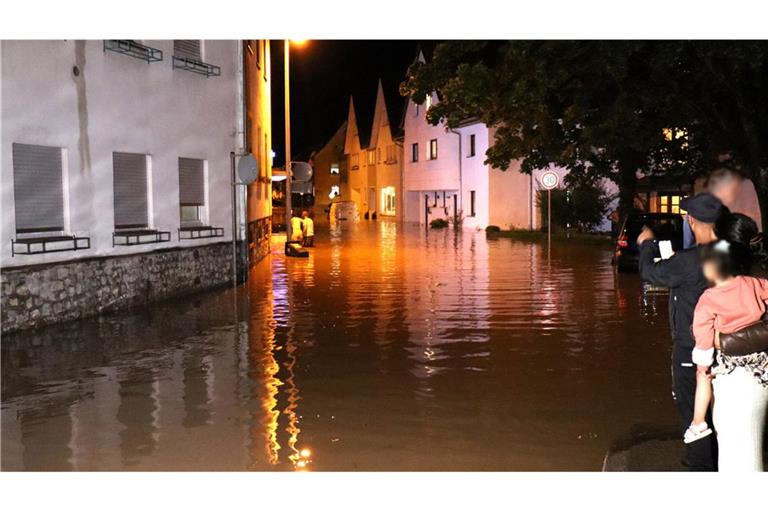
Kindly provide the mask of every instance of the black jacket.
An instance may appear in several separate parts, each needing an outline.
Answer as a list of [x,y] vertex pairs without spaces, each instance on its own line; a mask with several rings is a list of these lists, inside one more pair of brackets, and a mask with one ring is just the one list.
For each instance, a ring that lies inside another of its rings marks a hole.
[[701,264],[698,251],[696,247],[676,252],[671,258],[654,263],[654,257],[656,253],[654,241],[646,241],[640,246],[639,261],[640,276],[643,280],[651,283],[669,288],[669,320],[676,351],[681,363],[691,363],[691,352],[695,344],[692,329],[693,314],[699,298],[708,286],[701,270]]

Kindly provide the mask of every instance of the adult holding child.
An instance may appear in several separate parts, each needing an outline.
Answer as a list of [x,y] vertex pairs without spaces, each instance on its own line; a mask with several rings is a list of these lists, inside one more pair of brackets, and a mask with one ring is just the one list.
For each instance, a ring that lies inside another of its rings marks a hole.
[[[673,399],[681,421],[681,438],[693,421],[697,378],[692,356],[695,341],[692,331],[693,316],[696,305],[703,292],[709,287],[703,274],[698,249],[694,247],[679,251],[666,260],[655,261],[657,252],[654,233],[646,226],[638,237],[640,275],[643,280],[669,289],[669,319],[673,342],[672,361]],[[723,210],[722,202],[710,193],[704,193],[682,199],[680,206],[688,212],[688,222],[697,244],[702,246],[717,240],[714,227]],[[716,466],[716,436],[707,436],[685,444],[685,459],[691,471],[714,471]]]

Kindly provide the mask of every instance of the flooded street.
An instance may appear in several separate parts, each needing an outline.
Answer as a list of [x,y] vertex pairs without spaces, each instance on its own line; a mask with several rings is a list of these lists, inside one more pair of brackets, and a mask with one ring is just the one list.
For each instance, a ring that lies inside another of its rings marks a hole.
[[2,337],[2,470],[599,470],[608,447],[638,424],[666,425],[676,423],[669,390],[669,342],[665,297],[642,301],[638,276],[614,274],[609,246],[569,244],[554,246],[548,263],[546,246],[507,239],[487,240],[484,233],[431,231],[384,222],[362,222],[319,233],[309,259],[289,259],[274,253],[252,270],[249,282],[237,291],[221,290],[112,316]]

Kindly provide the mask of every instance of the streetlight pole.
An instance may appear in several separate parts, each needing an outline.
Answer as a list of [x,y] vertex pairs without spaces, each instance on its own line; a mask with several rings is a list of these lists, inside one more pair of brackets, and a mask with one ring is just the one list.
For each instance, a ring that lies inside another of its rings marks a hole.
[[285,217],[287,242],[291,241],[291,214],[292,210],[291,181],[292,176],[291,163],[291,141],[290,137],[291,133],[290,122],[290,40],[286,39],[284,42],[284,104],[285,126],[285,169],[286,173],[285,200]]

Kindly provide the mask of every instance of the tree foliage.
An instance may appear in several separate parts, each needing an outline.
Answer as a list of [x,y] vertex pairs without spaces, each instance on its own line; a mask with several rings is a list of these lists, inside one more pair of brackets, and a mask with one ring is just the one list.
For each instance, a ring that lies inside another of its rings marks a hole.
[[495,139],[487,154],[487,162],[504,170],[512,160],[521,159],[521,171],[525,172],[555,164],[569,169],[568,181],[594,183],[602,177],[614,181],[620,188],[620,206],[625,212],[632,206],[638,171],[647,174],[673,174],[690,177],[707,170],[725,155],[755,181],[764,211],[768,210],[767,154],[761,143],[768,140],[768,42],[645,41],[543,41],[475,42],[455,41],[438,44],[430,62],[412,64],[400,92],[421,103],[428,92],[436,91],[441,99],[428,110],[427,117],[435,125],[442,120],[451,128],[473,115],[495,128]]
[[[600,183],[577,183],[570,187],[559,187],[551,191],[552,225],[564,229],[574,229],[581,232],[592,232],[599,228],[605,219],[611,202],[613,198]],[[546,190],[540,190],[537,197],[537,202],[540,207],[543,221],[542,226],[546,225],[549,203]]]

